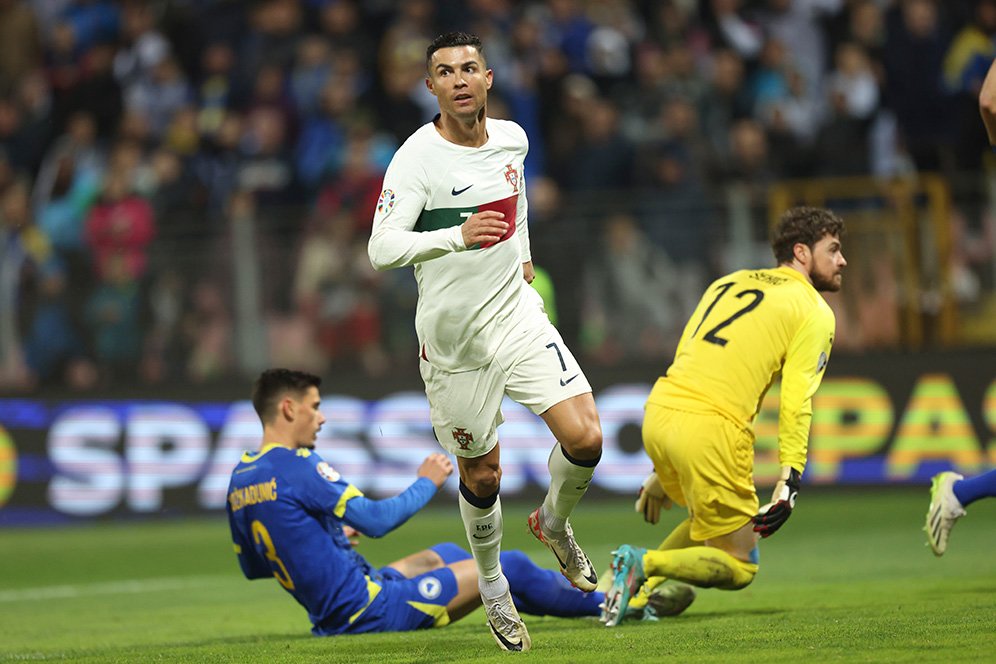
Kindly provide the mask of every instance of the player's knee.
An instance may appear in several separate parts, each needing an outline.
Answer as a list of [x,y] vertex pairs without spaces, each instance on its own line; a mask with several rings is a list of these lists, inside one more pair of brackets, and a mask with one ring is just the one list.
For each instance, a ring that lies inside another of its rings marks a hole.
[[480,466],[469,470],[466,474],[464,481],[473,494],[479,497],[487,497],[497,493],[500,487],[501,471],[499,467]]
[[753,563],[737,560],[735,565],[732,566],[733,573],[732,578],[729,583],[721,587],[721,589],[730,590],[740,590],[750,585],[755,577],[758,570],[758,565]]
[[596,417],[593,421],[580,423],[574,430],[568,440],[560,440],[561,444],[570,456],[584,460],[597,459],[601,454],[603,439],[601,429]]

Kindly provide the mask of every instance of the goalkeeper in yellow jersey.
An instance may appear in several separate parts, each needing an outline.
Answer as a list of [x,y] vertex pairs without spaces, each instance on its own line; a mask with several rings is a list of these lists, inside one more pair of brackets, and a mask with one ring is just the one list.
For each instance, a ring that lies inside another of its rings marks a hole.
[[[819,292],[839,290],[846,261],[841,251],[842,220],[827,209],[796,207],[785,212],[773,234],[772,245],[778,268],[738,271],[715,281],[706,291],[683,332],[671,367],[656,383],[647,401],[642,440],[656,471],[645,481],[637,506],[647,520],[656,523],[661,506],[669,507],[671,501],[688,508],[688,518],[681,522],[654,551],[623,544],[613,556],[613,585],[606,595],[602,618],[608,627],[618,624],[630,609],[638,608],[667,586],[656,587],[668,578],[698,586],[734,590],[749,586],[758,570],[757,538],[773,535],[785,522],[793,510],[806,461],[812,398],[822,379],[834,338],[835,316]],[[753,480],[753,422],[765,392],[780,373],[781,384],[778,443],[781,473],[770,502],[760,508]]]

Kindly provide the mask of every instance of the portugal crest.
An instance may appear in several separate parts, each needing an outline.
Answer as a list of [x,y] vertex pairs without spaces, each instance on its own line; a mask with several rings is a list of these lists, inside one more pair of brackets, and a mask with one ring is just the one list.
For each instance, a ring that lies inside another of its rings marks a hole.
[[473,434],[464,428],[453,428],[452,433],[453,437],[461,450],[470,450],[470,445],[474,440]]
[[507,164],[504,173],[506,179],[512,187],[514,193],[519,193],[519,176],[518,171],[514,168],[512,164]]

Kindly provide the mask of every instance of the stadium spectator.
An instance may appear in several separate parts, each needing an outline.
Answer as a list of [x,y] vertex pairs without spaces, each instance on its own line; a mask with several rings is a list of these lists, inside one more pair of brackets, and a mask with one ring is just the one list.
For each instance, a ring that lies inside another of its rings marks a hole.
[[203,277],[191,286],[188,300],[183,308],[183,316],[180,322],[180,332],[182,343],[186,346],[184,373],[185,378],[196,383],[201,383],[219,379],[229,374],[233,365],[234,354],[233,341],[234,337],[232,318],[226,296],[217,278]]
[[[308,612],[314,635],[400,631],[442,627],[460,619],[480,605],[476,567],[469,554],[453,543],[444,543],[410,555],[378,569],[353,550],[352,536],[357,532],[378,538],[396,529],[426,505],[453,472],[453,464],[444,454],[430,454],[417,470],[417,480],[397,496],[382,500],[369,500],[314,450],[319,431],[326,420],[320,409],[320,378],[303,372],[274,368],[263,372],[253,386],[252,401],[264,428],[259,452],[244,454],[232,473],[225,507],[241,570],[248,579],[274,577]],[[514,600],[521,610],[537,615],[596,616],[602,593],[583,593],[571,587],[558,573],[536,567],[522,551],[507,551],[501,554]]]
[[764,42],[763,33],[759,24],[744,8],[742,0],[709,0],[709,3],[700,3],[701,21],[694,41],[702,43],[710,50],[728,48],[736,52],[739,57],[748,62],[754,62],[759,55]]
[[[26,386],[57,385],[67,374],[67,370],[72,364],[86,362],[83,339],[73,321],[67,301],[65,265],[33,220],[27,184],[18,180],[4,190],[0,203],[0,217],[6,230],[0,243],[6,250],[0,257],[0,280],[3,290],[0,300],[11,318],[4,314],[0,329],[15,322],[19,331],[23,329],[23,359],[28,373],[23,376]],[[6,344],[13,343],[13,337],[8,337]],[[7,329],[8,335],[15,330]]]
[[33,175],[37,173],[53,135],[55,129],[52,113],[51,91],[42,71],[38,69],[21,78],[15,97],[21,111],[21,123],[19,129],[22,157],[26,174]]
[[[134,193],[127,171],[110,172],[105,180],[101,199],[93,208],[85,223],[85,239],[94,261],[94,267],[98,276],[105,280],[109,278],[108,270],[124,270],[129,278],[139,281],[147,275],[149,260],[149,246],[155,237],[157,229],[153,211],[148,201]],[[118,265],[112,263],[111,258],[121,258],[124,264]]]
[[671,318],[679,314],[681,308],[675,297],[682,285],[675,266],[668,256],[642,233],[632,217],[618,213],[607,220],[599,251],[587,271],[585,284],[587,325],[584,339],[597,346],[590,351],[599,362],[610,366],[624,360],[663,354],[674,348],[674,341],[668,335],[676,327]]
[[869,149],[859,150],[854,146],[868,146],[872,125],[879,107],[879,88],[870,63],[863,49],[855,43],[843,43],[837,47],[835,59],[836,67],[829,77],[827,93],[831,117],[821,132],[818,152],[821,156],[818,172],[829,175],[859,175],[869,172],[871,155]]
[[[704,272],[713,257],[709,256],[713,233],[711,205],[707,194],[705,174],[711,158],[709,145],[699,129],[698,120],[693,104],[685,98],[674,97],[662,107],[657,121],[659,140],[646,143],[638,162],[638,171],[642,177],[642,194],[633,207],[638,215],[642,232],[669,256],[669,262],[679,265],[686,271]],[[697,293],[705,283],[701,283],[690,290]]]
[[128,97],[136,94],[136,89],[151,84],[158,65],[173,54],[170,44],[156,26],[155,8],[151,3],[141,2],[127,2],[122,7],[120,37],[120,45],[113,59],[113,72]]
[[[738,591],[751,583],[758,570],[758,538],[774,535],[792,514],[806,462],[813,396],[821,383],[834,338],[834,313],[819,293],[839,291],[845,260],[841,251],[842,221],[829,210],[803,207],[786,210],[771,238],[778,268],[738,271],[717,280],[707,290],[685,328],[667,375],[659,379],[649,396],[643,426],[644,446],[655,467],[643,486],[637,508],[648,522],[657,523],[661,507],[669,508],[672,501],[688,508],[688,515],[654,551],[623,544],[613,557],[614,582],[607,594],[603,619],[609,627],[622,621],[632,600],[644,604],[650,590],[667,578],[702,586]],[[762,398],[779,372],[781,376],[778,445],[781,472],[770,502],[760,508],[753,479],[753,421]]]
[[951,102],[956,136],[955,147],[956,166],[960,169],[979,169],[985,149],[980,149],[984,144],[984,126],[976,121],[977,103],[983,80],[996,52],[993,45],[993,38],[996,34],[996,0],[978,0],[975,4],[974,19],[962,28],[954,37],[944,59],[944,76],[946,89],[952,96]]
[[907,151],[919,170],[939,170],[944,164],[944,150],[951,136],[950,109],[941,90],[944,56],[948,47],[949,37],[938,15],[938,9],[933,0],[907,0],[891,10],[887,19],[887,40],[884,52],[886,75],[886,92],[889,105],[895,112]]
[[241,147],[244,125],[242,116],[233,112],[226,112],[221,120],[217,130],[213,135],[206,136],[201,142],[199,152],[193,157],[190,168],[199,187],[199,197],[204,201],[203,205],[209,214],[209,218],[217,218],[239,186],[239,175],[244,158]]
[[40,60],[42,51],[42,36],[38,19],[30,3],[22,0],[1,0],[0,5],[0,95],[10,94],[37,65]]
[[316,112],[319,107],[320,96],[332,72],[333,66],[329,44],[324,38],[317,36],[305,36],[299,45],[294,67],[291,73],[289,85],[296,111],[302,116],[308,116]]
[[588,104],[581,115],[581,132],[579,138],[566,155],[563,176],[566,191],[576,195],[597,193],[623,189],[633,185],[634,148],[620,130],[618,109],[610,100],[598,97]]
[[438,100],[439,116],[419,129],[396,154],[385,176],[369,244],[370,262],[380,270],[414,265],[419,285],[418,333],[420,365],[437,440],[457,457],[460,474],[460,510],[480,575],[480,588],[493,638],[503,650],[527,651],[532,643],[513,603],[499,559],[502,525],[499,495],[501,471],[496,427],[502,422],[501,402],[506,393],[544,419],[557,441],[550,456],[551,483],[543,505],[529,516],[530,531],[555,553],[568,580],[583,590],[593,590],[597,580],[592,565],[573,537],[568,518],[586,490],[601,454],[601,430],[589,383],[542,309],[539,296],[527,285],[533,279],[522,165],[528,146],[523,130],[513,122],[487,119],[487,98],[493,79],[477,36],[448,32],[432,41],[426,51],[427,87]]
[[201,72],[195,88],[195,95],[199,105],[198,126],[204,136],[213,138],[217,135],[225,118],[229,107],[233,104],[234,71],[235,55],[230,45],[221,42],[211,44],[204,48],[201,58]]
[[99,266],[101,278],[87,302],[87,320],[90,335],[93,339],[95,358],[103,378],[110,383],[124,379],[134,381],[143,345],[142,329],[140,323],[141,308],[140,285],[132,266],[125,255],[120,253],[109,253],[102,258]]
[[381,343],[381,325],[376,301],[371,301],[368,286],[372,271],[365,255],[366,235],[358,235],[349,210],[323,215],[316,223],[316,229],[305,236],[298,259],[294,285],[294,295],[298,310],[312,328],[322,354],[333,361],[350,357],[359,359],[368,372],[377,374],[385,365]]
[[[31,184],[35,217],[61,261],[75,326],[93,287],[89,251],[81,241],[81,228],[103,177],[107,147],[134,140],[143,154],[134,183],[154,206],[160,228],[169,229],[171,243],[151,246],[152,258],[168,264],[167,250],[193,258],[224,236],[224,210],[234,191],[253,190],[261,203],[255,233],[278,257],[263,314],[287,315],[293,259],[307,231],[309,214],[340,182],[352,132],[361,125],[370,136],[373,168],[385,169],[396,146],[436,112],[436,102],[423,86],[421,44],[442,30],[472,28],[490,37],[489,58],[503,73],[491,104],[492,116],[515,120],[529,138],[525,177],[548,176],[563,196],[557,216],[569,221],[568,244],[553,244],[542,256],[555,281],[564,278],[553,253],[582,256],[621,201],[651,201],[643,186],[659,174],[695,173],[700,167],[696,148],[688,169],[687,142],[707,141],[711,152],[701,182],[678,179],[662,188],[654,218],[672,219],[647,231],[701,230],[700,225],[674,221],[690,217],[681,197],[709,201],[730,223],[710,234],[709,257],[654,236],[674,258],[714,274],[761,259],[769,186],[788,178],[845,174],[899,176],[942,168],[955,200],[950,220],[955,255],[948,263],[959,307],[980,309],[992,290],[992,229],[982,184],[970,173],[992,159],[979,145],[980,124],[969,121],[984,71],[992,58],[993,2],[941,3],[931,0],[760,0],[559,2],[359,2],[355,0],[169,3],[49,0],[34,2],[0,0],[0,151]],[[378,302],[388,347],[397,351],[412,333],[396,321],[411,307],[411,278],[392,274],[361,285],[357,296]],[[696,130],[675,146],[659,111],[679,98],[695,104]],[[606,100],[616,107],[622,140],[636,149],[613,164],[596,128],[604,125]],[[569,343],[581,324],[569,301],[577,289],[560,286],[560,320]],[[763,77],[769,84],[763,106],[751,107],[750,88]],[[331,89],[334,113],[315,114],[318,98]],[[782,44],[781,63],[769,61],[767,45]],[[588,201],[589,184],[605,191]]]

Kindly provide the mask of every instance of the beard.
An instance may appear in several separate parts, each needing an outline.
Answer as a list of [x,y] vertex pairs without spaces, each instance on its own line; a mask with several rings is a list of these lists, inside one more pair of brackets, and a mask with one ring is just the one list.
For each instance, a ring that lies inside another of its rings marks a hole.
[[810,272],[810,278],[814,287],[819,292],[836,292],[840,290],[841,286],[839,279],[839,273],[829,275],[816,272]]

